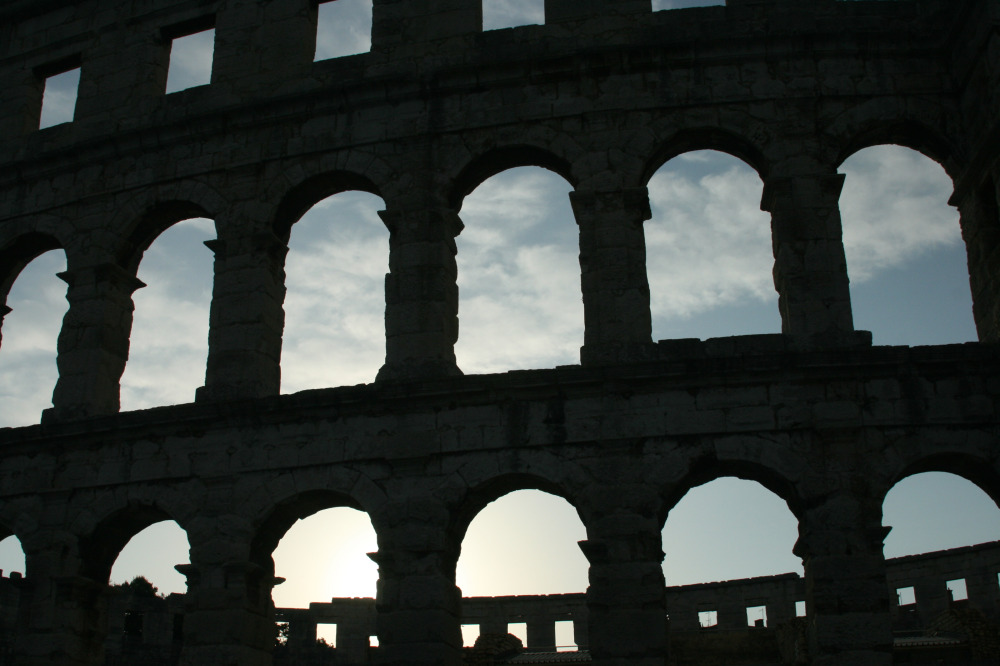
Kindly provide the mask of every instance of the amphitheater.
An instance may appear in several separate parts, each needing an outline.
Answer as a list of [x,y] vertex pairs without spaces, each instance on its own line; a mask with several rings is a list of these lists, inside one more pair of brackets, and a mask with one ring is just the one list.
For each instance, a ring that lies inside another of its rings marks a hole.
[[[17,585],[16,636],[4,664],[104,664],[109,567],[130,537],[157,520],[175,520],[191,543],[176,658],[187,666],[263,666],[274,661],[273,550],[294,520],[332,506],[365,510],[377,532],[379,584],[373,619],[379,646],[369,657],[381,664],[462,664],[462,602],[454,571],[465,529],[487,503],[517,489],[540,489],[567,499],[586,527],[590,586],[575,607],[585,609],[587,657],[601,666],[667,664],[678,617],[663,578],[661,532],[667,515],[689,489],[722,476],[755,480],[784,500],[798,521],[804,641],[793,662],[836,666],[893,664],[895,608],[883,549],[882,500],[899,479],[924,471],[954,472],[999,500],[1000,189],[1000,4],[994,0],[728,0],[725,6],[653,12],[649,0],[544,0],[545,25],[482,31],[482,0],[374,0],[370,52],[315,63],[316,0],[6,0],[0,14],[0,294],[37,255],[57,248],[65,254],[68,309],[58,340],[58,381],[40,425],[0,430],[0,536],[16,534],[26,553],[26,573]],[[585,332],[578,365],[497,374],[464,376],[454,357],[459,325],[456,250],[462,198],[495,173],[525,165],[544,167],[568,180],[577,224]],[[860,149],[881,144],[907,145],[940,163],[951,178],[965,242],[978,343],[924,347],[872,346],[871,335],[854,327],[839,213],[840,163]],[[765,185],[761,208],[769,214],[782,333],[703,340],[652,340],[643,222],[650,216],[647,182],[672,157],[701,148],[727,152],[752,166]],[[382,198],[391,251],[385,285],[385,363],[371,384],[279,394],[286,247],[292,225],[321,198],[348,190],[370,191]],[[215,221],[214,276],[205,380],[193,403],[121,413],[120,381],[128,356],[137,267],[145,249],[169,226],[195,216]],[[171,40],[213,26],[215,50],[210,84],[165,96]],[[38,129],[45,80],[75,67],[81,72],[73,122]],[[995,558],[969,577],[970,603],[979,583],[995,614],[1000,562]]]

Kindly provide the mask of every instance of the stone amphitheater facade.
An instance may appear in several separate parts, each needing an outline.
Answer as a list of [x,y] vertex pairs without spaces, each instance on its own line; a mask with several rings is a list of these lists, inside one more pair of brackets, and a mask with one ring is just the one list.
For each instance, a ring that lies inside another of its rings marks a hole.
[[[188,665],[269,665],[273,634],[273,548],[294,520],[324,508],[348,505],[368,512],[378,536],[378,658],[384,664],[458,664],[461,658],[460,595],[453,576],[465,528],[486,503],[514,489],[535,488],[559,495],[575,506],[587,530],[589,647],[596,665],[663,665],[668,644],[660,532],[668,513],[689,488],[726,475],[756,480],[785,500],[800,524],[795,552],[804,561],[811,664],[886,665],[893,660],[880,505],[888,489],[905,476],[930,469],[957,473],[999,500],[1000,205],[1000,4],[995,0],[728,0],[726,6],[652,13],[649,0],[545,0],[545,25],[483,32],[481,0],[374,0],[371,52],[315,63],[316,0],[7,0],[0,13],[0,294],[42,252],[59,248],[67,257],[68,308],[58,342],[58,382],[42,424],[0,431],[0,530],[18,536],[27,556],[16,664],[93,665],[103,661],[101,593],[113,561],[129,538],[151,522],[172,518],[186,531],[191,547],[181,661]],[[489,176],[520,164],[546,167],[567,179],[579,234],[585,336],[578,366],[464,377],[455,362],[459,302],[455,261],[461,199]],[[909,146],[940,162],[953,180],[968,262],[979,343],[937,347],[878,347],[853,325],[838,206],[841,161],[863,147],[886,143]],[[747,161],[765,182],[761,207],[770,213],[782,333],[701,341],[652,341],[643,229],[651,174],[673,155],[712,148]],[[318,200],[348,189],[380,195],[391,242],[385,289],[385,364],[372,384],[279,396],[286,242],[293,222]],[[145,248],[171,224],[195,216],[214,219],[217,231],[207,367],[195,403],[120,414],[118,385],[127,360],[137,266]],[[216,43],[211,85],[164,95],[171,37],[214,26]],[[81,77],[74,121],[39,131],[44,77],[79,65]]]

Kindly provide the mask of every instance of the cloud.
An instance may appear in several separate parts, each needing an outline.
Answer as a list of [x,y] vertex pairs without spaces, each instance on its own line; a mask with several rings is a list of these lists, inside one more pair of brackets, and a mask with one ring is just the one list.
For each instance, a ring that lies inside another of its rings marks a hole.
[[845,248],[851,280],[855,283],[871,280],[884,270],[902,265],[910,260],[934,249],[957,245],[962,242],[957,211],[946,204],[952,193],[952,183],[940,165],[914,151],[897,146],[879,146],[860,151],[844,162],[840,171],[845,174],[845,184],[840,204]]
[[214,272],[212,252],[202,243],[215,237],[214,225],[210,220],[196,219],[174,225],[159,236],[144,254],[136,277],[148,285],[133,293],[134,311],[129,357],[121,382],[122,410],[139,409],[162,405],[192,402],[196,388],[204,384],[211,293]]
[[81,69],[77,68],[46,78],[39,127],[41,129],[59,124],[72,121],[74,116]]
[[384,298],[384,277],[388,270],[388,232],[376,212],[385,207],[379,197],[361,192],[346,192],[321,201],[293,226],[286,263],[285,330],[282,351],[282,392],[288,393],[306,389],[372,382],[385,359]]
[[0,427],[38,424],[42,410],[51,406],[51,397],[58,376],[55,353],[58,336],[68,304],[65,297],[67,285],[55,275],[66,269],[65,254],[60,251],[50,251],[39,256],[24,269],[12,286],[6,303],[13,310],[4,318],[0,351]]
[[171,44],[171,48],[166,88],[165,92],[170,93],[210,83],[215,43],[215,29],[211,29],[174,39]]
[[[753,170],[737,160],[721,154],[703,151],[671,162],[654,175],[649,184],[652,219],[645,224],[647,251],[647,275],[650,283],[651,311],[654,319],[686,318],[711,309],[739,303],[749,299],[757,301],[776,301],[771,274],[773,263],[770,236],[770,217],[759,210],[762,183]],[[700,165],[700,174],[690,172],[694,165]]]
[[372,0],[337,0],[321,3],[318,8],[318,25],[315,61],[367,52],[371,49]]
[[456,348],[459,366],[468,374],[577,363],[583,339],[583,314],[578,253],[578,231],[568,202],[569,185],[556,175],[539,168],[520,168],[507,171],[484,182],[466,198],[460,214],[466,227],[458,238],[459,338]]
[[543,0],[483,0],[483,30],[491,30],[535,24],[544,24],[545,20]]

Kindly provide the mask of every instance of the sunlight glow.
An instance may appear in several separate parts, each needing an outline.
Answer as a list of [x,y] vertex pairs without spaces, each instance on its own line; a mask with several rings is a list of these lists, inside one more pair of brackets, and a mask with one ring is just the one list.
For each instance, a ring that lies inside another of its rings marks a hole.
[[365,513],[350,508],[340,507],[323,510],[296,522],[280,541],[273,554],[276,576],[286,578],[285,582],[273,588],[272,597],[277,608],[307,608],[310,602],[325,602],[338,597],[374,597],[376,592],[377,566],[366,554],[377,551],[377,540],[371,521]]

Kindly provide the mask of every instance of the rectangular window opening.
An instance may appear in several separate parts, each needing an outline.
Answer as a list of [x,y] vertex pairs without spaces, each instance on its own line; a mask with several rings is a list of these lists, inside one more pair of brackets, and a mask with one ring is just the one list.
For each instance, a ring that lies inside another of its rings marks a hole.
[[806,603],[805,601],[795,601],[795,611],[796,617],[807,617]]
[[337,625],[334,623],[317,623],[316,628],[316,642],[319,644],[325,645],[336,648],[337,630]]
[[544,0],[483,0],[482,12],[483,16],[483,30],[487,31],[529,25],[540,25],[545,23]]
[[38,75],[44,78],[44,87],[41,111],[39,121],[39,130],[74,121],[78,94],[81,69],[78,65],[67,69],[43,70]]
[[748,627],[763,628],[767,626],[767,619],[766,606],[760,605],[760,606],[746,607],[747,623]]
[[901,607],[912,605],[916,603],[916,600],[914,587],[910,586],[909,587],[899,588],[896,590],[898,606]]
[[463,646],[468,647],[473,647],[480,634],[480,626],[477,624],[462,624],[461,628],[463,639]]
[[369,52],[371,48],[372,10],[372,0],[320,0],[317,9],[317,23],[316,46],[314,61],[324,60]]
[[527,624],[522,622],[518,623],[508,623],[507,632],[521,639],[523,645],[527,645]]
[[718,612],[715,610],[709,610],[707,611],[700,611],[698,614],[700,627],[704,629],[714,627],[718,625]]
[[951,600],[954,602],[966,600],[968,599],[966,580],[964,579],[957,579],[946,582],[946,586],[951,594]]
[[377,635],[372,635],[370,636],[369,637],[369,647],[375,648],[379,647],[379,640]]
[[578,646],[575,641],[574,624],[571,620],[555,621],[555,632],[557,652],[570,652],[578,650]]
[[214,57],[215,37],[215,27],[204,27],[205,20],[198,24],[188,25],[189,31],[185,31],[183,27],[165,33],[171,35],[170,53],[165,94],[177,92],[191,88],[210,84]]

